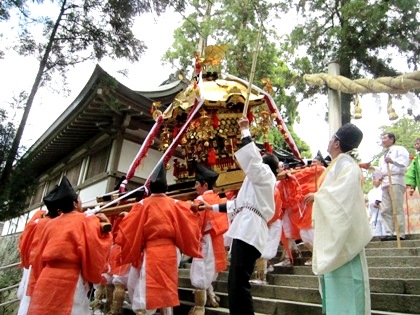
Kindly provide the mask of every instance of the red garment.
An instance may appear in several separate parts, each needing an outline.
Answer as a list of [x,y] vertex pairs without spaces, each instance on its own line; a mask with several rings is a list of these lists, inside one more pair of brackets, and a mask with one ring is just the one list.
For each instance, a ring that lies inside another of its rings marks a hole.
[[39,249],[39,245],[45,228],[52,219],[48,216],[39,220],[35,231],[31,245],[31,249],[29,257],[29,264],[32,266],[27,289],[26,295],[30,296],[33,294],[33,290],[36,282],[42,270],[43,266],[41,259],[36,259],[40,256]]
[[115,240],[118,234],[119,226],[122,221],[123,217],[118,215],[109,218],[112,223],[112,232],[114,243],[111,249],[109,260],[110,270],[109,275],[117,275],[121,276],[126,275],[130,267],[130,264],[122,264],[121,245],[115,244]]
[[318,189],[318,182],[321,175],[325,169],[322,165],[312,165],[311,167],[305,168],[296,173],[295,176],[299,183],[302,191],[302,198],[300,202],[302,212],[298,220],[297,225],[299,229],[308,229],[312,228],[312,210],[313,202],[309,203],[305,205],[303,200],[306,195],[310,193],[315,193]]
[[282,206],[283,212],[288,211],[291,227],[290,225],[291,235],[291,239],[299,239],[300,235],[299,230],[297,225],[299,221],[300,217],[299,207],[299,203],[302,197],[302,191],[300,186],[295,176],[289,173],[285,178],[277,182],[277,187],[280,192],[283,204]]
[[115,241],[122,249],[122,263],[132,263],[134,267],[140,267],[143,251],[145,254],[146,286],[146,309],[152,309],[179,306],[178,289],[178,268],[176,246],[183,253],[192,257],[201,257],[201,235],[199,225],[199,216],[191,211],[188,203],[173,199],[163,194],[153,194],[133,206],[129,213],[120,224],[118,235]]
[[36,212],[28,222],[25,227],[20,237],[18,247],[20,255],[21,260],[20,267],[29,269],[30,264],[29,262],[30,252],[32,248],[31,244],[37,227],[38,219],[42,218],[48,211],[40,209]]
[[98,283],[101,279],[101,275],[105,269],[109,251],[112,241],[111,233],[102,234],[99,219],[95,216],[87,216],[83,213],[74,211],[62,215],[50,221],[46,226],[42,234],[39,246],[39,254],[37,258],[41,260],[43,268],[36,282],[28,312],[28,315],[58,314],[63,315],[71,314],[74,296],[79,275],[87,282]]
[[283,216],[283,211],[282,206],[283,204],[281,194],[278,188],[275,188],[274,198],[275,204],[275,212],[273,216],[267,224],[269,226],[275,221],[279,219]]
[[[211,238],[212,242],[215,261],[215,266],[216,272],[221,272],[227,269],[227,259],[225,251],[224,240],[223,234],[228,230],[229,226],[227,215],[227,213],[223,213],[215,212],[212,210],[207,210],[199,212],[200,218],[200,225],[202,233],[210,233]],[[220,204],[226,202],[226,198],[220,198],[218,194],[208,191],[201,195],[198,200],[202,199],[205,202],[211,205]],[[212,229],[205,229],[209,221]]]

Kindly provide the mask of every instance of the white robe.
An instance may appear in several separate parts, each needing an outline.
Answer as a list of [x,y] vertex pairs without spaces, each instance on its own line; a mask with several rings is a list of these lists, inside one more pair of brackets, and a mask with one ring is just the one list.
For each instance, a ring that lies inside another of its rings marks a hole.
[[237,197],[234,201],[228,201],[227,211],[229,218],[232,218],[232,222],[226,235],[233,239],[239,239],[254,247],[261,253],[263,253],[268,234],[267,222],[273,217],[275,211],[274,194],[276,179],[269,166],[263,163],[259,150],[253,142],[251,142],[243,147],[234,154],[246,176]]
[[321,277],[321,288],[324,311],[328,314],[337,314],[337,310],[345,310],[345,314],[370,314],[370,295],[368,271],[364,248],[372,238],[372,234],[368,220],[361,183],[361,171],[354,159],[345,154],[339,154],[326,171],[324,181],[315,196],[312,217],[315,231],[312,264],[313,272]]
[[312,216],[315,234],[314,239],[314,244],[313,263],[312,267],[315,274],[322,274],[333,271],[351,260],[362,251],[372,238],[372,234],[367,215],[361,183],[362,172],[356,162],[349,156],[345,154],[340,154],[332,163],[326,171],[326,174],[323,182],[315,196]]

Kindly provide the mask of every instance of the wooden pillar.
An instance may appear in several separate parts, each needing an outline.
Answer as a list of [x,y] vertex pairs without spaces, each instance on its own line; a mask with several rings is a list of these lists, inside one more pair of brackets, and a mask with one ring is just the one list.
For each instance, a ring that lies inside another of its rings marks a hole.
[[[342,124],[341,115],[341,96],[340,91],[334,90],[328,87],[328,99],[329,111],[328,115],[329,125],[329,134],[330,138],[332,137]],[[338,63],[334,61],[328,64],[328,74],[335,76],[340,74],[340,67]]]

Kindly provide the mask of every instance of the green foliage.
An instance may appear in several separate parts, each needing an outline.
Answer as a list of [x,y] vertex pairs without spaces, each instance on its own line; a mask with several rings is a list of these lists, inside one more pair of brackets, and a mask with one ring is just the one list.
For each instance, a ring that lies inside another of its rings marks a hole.
[[11,147],[13,139],[15,135],[16,131],[14,124],[8,119],[8,114],[6,110],[0,107],[0,171],[2,171],[5,165],[6,158]]
[[410,155],[415,155],[414,143],[416,138],[420,137],[420,124],[413,119],[405,116],[397,121],[391,125],[387,126],[381,126],[380,129],[383,133],[389,132],[395,134],[396,138],[396,144],[405,147],[410,153]]
[[12,11],[14,9],[22,9],[26,1],[24,0],[17,1],[15,0],[3,0],[1,1],[0,2],[0,21],[8,20],[10,17],[10,11]]
[[24,160],[20,160],[18,164],[14,168],[9,180],[9,184],[4,187],[0,190],[0,221],[3,221],[14,218],[21,215],[27,207],[28,203],[36,188],[36,180],[31,171],[30,164]]
[[[176,66],[193,75],[193,56],[196,51],[204,51],[204,47],[211,44],[216,45],[220,44],[227,45],[229,49],[226,54],[223,64],[224,71],[246,80],[250,77],[253,56],[257,41],[261,21],[263,21],[263,26],[255,74],[253,84],[263,88],[262,78],[269,78],[273,86],[273,97],[286,124],[290,128],[296,120],[299,120],[297,109],[299,102],[293,92],[295,88],[297,73],[292,72],[285,62],[280,58],[281,54],[278,45],[278,37],[273,26],[271,27],[272,21],[277,15],[282,4],[274,4],[269,1],[247,1],[221,0],[211,2],[200,0],[190,1],[192,13],[185,17],[185,21],[180,28],[176,29],[174,33],[174,44],[164,55],[163,60]],[[295,135],[293,136],[300,150],[309,150],[307,146]],[[283,146],[280,138],[276,144]],[[211,71],[220,71],[220,69],[207,69]]]
[[[39,67],[25,105],[22,117],[6,158],[1,161],[6,161],[1,173],[0,183],[2,187],[1,198],[1,205],[4,211],[11,210],[12,206],[16,207],[15,212],[19,212],[18,207],[24,204],[26,198],[17,199],[17,194],[30,193],[30,185],[18,179],[26,172],[26,161],[19,162],[18,166],[14,167],[18,157],[18,149],[31,108],[39,88],[51,81],[54,73],[60,74],[65,85],[67,68],[88,60],[100,60],[107,56],[113,59],[125,58],[132,62],[137,61],[146,48],[143,42],[135,37],[133,31],[134,19],[140,14],[153,11],[160,15],[170,4],[177,10],[184,10],[185,0],[172,1],[166,0],[157,1],[119,0],[58,0],[53,2],[57,8],[55,19],[50,18],[50,12],[45,12],[45,16],[38,17],[29,10],[24,1],[11,2],[7,1],[0,3],[0,18],[7,20],[11,9],[18,4],[21,9],[18,13],[21,22],[19,29],[20,42],[15,48],[21,55],[36,55],[39,60]],[[44,38],[40,39],[38,34],[34,33],[38,25],[42,25]],[[43,5],[43,0],[38,0],[35,5]],[[25,180],[33,180],[28,176],[23,176]],[[40,12],[35,8],[33,12]],[[113,106],[118,106],[114,101]]]
[[[417,70],[420,53],[418,31],[420,23],[416,15],[420,7],[418,0],[396,1],[379,0],[375,1],[351,0],[324,0],[306,1],[297,0],[288,2],[289,6],[288,10],[296,9],[301,18],[302,23],[296,26],[289,37],[285,38],[282,45],[285,58],[299,75],[310,73],[327,72],[328,62],[337,61],[340,65],[340,71],[342,75],[351,79],[366,77],[395,76],[401,73],[399,69],[391,67],[391,62],[397,58],[405,59],[409,68]],[[318,93],[326,93],[321,87],[306,86],[301,83],[295,86],[304,98],[310,97]],[[342,123],[350,122],[350,103],[351,99],[348,95],[342,94]]]

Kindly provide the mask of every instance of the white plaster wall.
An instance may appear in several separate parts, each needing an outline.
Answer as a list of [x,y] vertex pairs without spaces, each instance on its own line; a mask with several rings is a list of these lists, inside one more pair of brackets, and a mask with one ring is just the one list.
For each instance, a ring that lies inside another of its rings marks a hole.
[[[17,221],[17,227],[15,233],[17,233],[22,232],[26,224],[26,220],[25,216],[19,216],[21,217],[10,219],[12,220],[5,221],[3,227],[2,231],[1,236],[7,235],[9,230],[10,224],[15,225]],[[31,211],[29,215],[29,219],[28,220],[40,209],[43,207],[39,207]],[[43,209],[46,209],[44,205]]]
[[103,179],[105,180],[97,182],[96,183],[87,187],[83,188],[80,192],[80,197],[84,208],[85,207],[94,206],[97,204],[96,199],[97,196],[100,196],[108,192],[106,191],[107,187],[107,179]]
[[[141,146],[141,145],[128,140],[124,140],[122,147],[121,156],[119,160],[118,167],[118,171],[126,174],[128,172],[129,168],[137,154]],[[155,166],[162,156],[162,152],[153,149],[149,149],[146,156],[138,167],[134,175],[141,178],[148,178]],[[167,179],[168,185],[175,184],[175,179],[173,175],[173,156],[169,162],[171,169],[167,171]]]

